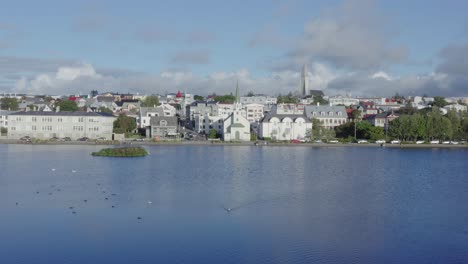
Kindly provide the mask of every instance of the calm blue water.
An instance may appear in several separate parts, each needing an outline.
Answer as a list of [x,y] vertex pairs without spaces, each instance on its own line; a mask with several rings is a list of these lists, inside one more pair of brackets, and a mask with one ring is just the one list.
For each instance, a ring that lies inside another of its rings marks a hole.
[[[144,158],[129,159],[94,157],[88,154],[100,148],[92,146],[46,146],[0,145],[0,263],[271,263],[468,263],[468,149],[403,149],[352,147],[309,148],[305,147],[163,146],[146,147],[152,154]],[[229,213],[223,208],[233,208]]]

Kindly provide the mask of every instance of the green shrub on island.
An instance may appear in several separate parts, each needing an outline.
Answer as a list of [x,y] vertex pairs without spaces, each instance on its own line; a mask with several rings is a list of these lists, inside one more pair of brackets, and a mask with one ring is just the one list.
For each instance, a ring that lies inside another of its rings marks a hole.
[[98,152],[93,152],[92,155],[95,156],[116,157],[140,157],[148,155],[148,153],[144,148],[140,147],[120,147],[118,148],[107,148],[103,149]]

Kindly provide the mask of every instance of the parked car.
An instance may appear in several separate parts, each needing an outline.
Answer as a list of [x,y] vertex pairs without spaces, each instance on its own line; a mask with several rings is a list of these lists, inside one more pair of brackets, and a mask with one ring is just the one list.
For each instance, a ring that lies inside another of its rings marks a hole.
[[450,141],[450,144],[454,145],[458,145],[460,143],[456,141]]
[[318,139],[313,141],[315,142],[313,143],[322,143],[322,140]]
[[49,140],[53,141],[56,141],[61,140],[59,138],[54,136],[55,137],[53,137]]
[[104,141],[105,141],[108,139],[104,137],[100,137],[98,138],[97,139],[97,140]]
[[366,140],[361,139],[360,141],[359,139],[357,143],[360,144],[365,144],[369,142]]
[[300,139],[301,144],[302,143],[306,143],[311,141],[308,139]]
[[440,143],[439,140],[434,140],[430,141],[430,144],[439,144]]
[[25,136],[19,139],[22,141],[31,142],[32,138],[31,140],[31,137],[27,136]]
[[399,144],[402,142],[399,140],[393,140],[392,139],[391,144]]
[[421,140],[414,142],[417,144],[424,144],[425,141]]
[[87,141],[90,139],[87,137],[81,137],[83,138],[79,138],[78,141]]
[[442,144],[448,145],[449,143],[450,145],[450,141],[443,141]]
[[63,141],[71,141],[71,138],[69,137],[65,137],[64,136]]
[[339,143],[339,141],[335,139],[331,139],[333,140],[329,140],[328,143],[334,144]]
[[291,143],[301,143],[301,140],[297,139],[293,139],[292,141],[291,139]]
[[386,141],[382,139],[381,140],[377,140],[374,142],[378,144],[382,144],[386,143]]

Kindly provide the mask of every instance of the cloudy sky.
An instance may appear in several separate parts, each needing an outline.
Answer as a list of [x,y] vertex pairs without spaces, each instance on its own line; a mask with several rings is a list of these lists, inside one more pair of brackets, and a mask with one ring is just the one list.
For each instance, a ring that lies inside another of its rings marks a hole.
[[327,95],[340,94],[390,96],[397,92],[408,95],[421,95],[468,96],[468,2],[464,0],[343,0],[292,0],[224,1],[214,0],[182,1],[178,0],[166,1],[61,1],[29,1],[17,0],[4,3],[0,9],[0,92],[67,94],[89,93],[90,90],[149,93],[158,93],[183,91],[204,95],[214,92],[220,94],[234,91],[237,79],[243,92],[267,93],[273,95],[299,90],[299,72],[303,64],[308,64],[312,89],[323,89]]

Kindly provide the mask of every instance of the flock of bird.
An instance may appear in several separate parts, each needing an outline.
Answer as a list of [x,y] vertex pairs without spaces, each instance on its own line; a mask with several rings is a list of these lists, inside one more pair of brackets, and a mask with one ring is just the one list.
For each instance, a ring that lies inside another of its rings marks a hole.
[[[115,193],[109,192],[109,190],[105,188],[103,184],[99,183],[96,183],[99,192],[103,195],[104,195],[104,200],[107,201],[111,201],[115,199],[111,199],[117,196],[117,193]],[[55,184],[51,184],[50,187],[45,190],[37,190],[34,194],[39,195],[45,193],[50,196],[51,196],[56,192],[62,192],[62,188],[61,188]],[[77,213],[77,208],[84,205],[88,203],[88,199],[81,199],[83,200],[79,201],[80,204],[76,204],[77,202],[76,202],[72,205],[68,206],[69,211],[70,209],[71,214],[76,215]],[[54,168],[49,169],[51,172],[55,172],[58,169]],[[149,205],[152,205],[152,201],[149,200],[145,202]],[[141,220],[144,218],[140,216],[137,216],[136,218],[137,220]],[[118,207],[114,204],[111,204],[110,208],[114,208]],[[20,202],[16,201],[15,204],[17,206],[21,206]],[[78,171],[76,170],[71,170],[72,173],[76,173]]]

